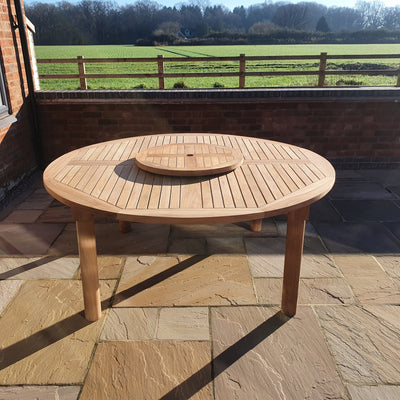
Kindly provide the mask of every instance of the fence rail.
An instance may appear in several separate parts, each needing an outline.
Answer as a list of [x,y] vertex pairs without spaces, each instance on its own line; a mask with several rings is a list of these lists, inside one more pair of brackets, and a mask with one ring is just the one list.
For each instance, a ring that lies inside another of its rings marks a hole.
[[[341,59],[345,60],[370,59],[400,59],[400,54],[387,54],[339,55],[328,55],[325,51],[318,55],[276,56],[246,56],[244,53],[234,57],[187,57],[183,58],[165,57],[160,55],[156,58],[88,58],[79,55],[77,58],[61,59],[37,59],[37,64],[51,64],[76,63],[78,67],[78,74],[43,74],[39,75],[39,79],[79,79],[80,83],[80,89],[87,90],[87,79],[100,78],[158,78],[159,85],[159,89],[165,89],[165,78],[174,78],[215,77],[238,77],[239,80],[238,87],[242,89],[246,86],[246,77],[257,76],[318,76],[318,87],[325,87],[326,75],[366,75],[375,76],[379,75],[388,76],[397,76],[397,81],[395,86],[400,87],[400,67],[391,69],[341,70],[331,70],[327,68],[328,60],[336,60]],[[199,72],[177,73],[165,73],[164,67],[166,63],[203,62],[230,62],[235,61],[239,62],[239,68],[237,72]],[[246,70],[246,62],[257,61],[290,61],[293,60],[319,60],[319,70],[301,71],[250,71]],[[86,64],[92,64],[95,63],[157,63],[158,72],[154,73],[132,73],[110,74],[100,74],[86,73]]]

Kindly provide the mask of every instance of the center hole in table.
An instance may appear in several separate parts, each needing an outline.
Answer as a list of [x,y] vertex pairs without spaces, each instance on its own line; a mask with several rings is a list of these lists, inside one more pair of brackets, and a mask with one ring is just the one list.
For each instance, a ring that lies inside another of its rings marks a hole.
[[191,157],[195,155],[190,153],[188,154],[186,154],[186,156]]

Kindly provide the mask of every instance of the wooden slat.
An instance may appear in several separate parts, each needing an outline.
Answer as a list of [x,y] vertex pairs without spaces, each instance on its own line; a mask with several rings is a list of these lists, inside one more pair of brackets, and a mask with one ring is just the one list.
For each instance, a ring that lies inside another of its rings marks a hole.
[[87,193],[86,189],[86,185],[92,180],[98,168],[98,166],[97,165],[94,165],[90,166],[85,174],[79,182],[75,187],[77,190],[81,190]]
[[109,178],[98,198],[103,201],[107,201],[110,196],[111,192],[112,192],[117,181],[119,177],[115,172],[114,174],[114,170],[113,168],[110,172]]
[[190,181],[186,178],[182,181],[181,192],[180,208],[186,209],[190,209],[194,208],[197,209],[202,208],[202,204],[201,187],[200,181],[196,181],[196,179],[190,179]]
[[69,184],[69,183],[73,178],[78,171],[79,171],[80,167],[81,166],[73,166],[68,172],[62,179],[61,182],[67,185]]
[[149,201],[148,208],[151,209],[158,209],[159,207],[161,192],[162,178],[163,177],[159,175],[155,175],[153,180],[152,189]]
[[146,173],[143,185],[142,191],[141,191],[137,206],[138,209],[147,209],[153,185],[154,175]]
[[218,178],[219,177],[214,177],[210,178],[210,185],[214,208],[223,208],[223,200],[221,192],[220,184]]
[[210,184],[209,180],[204,180],[201,182],[202,202],[202,207],[210,209],[213,208],[213,202]]
[[257,207],[259,207],[263,204],[265,204],[265,200],[263,195],[260,190],[253,176],[249,167],[249,166],[245,165],[241,168],[246,178],[246,180],[250,189],[254,199],[257,205]]
[[114,168],[115,167],[103,167],[105,168],[100,167],[98,171],[99,177],[97,183],[93,189],[90,195],[94,198],[99,198],[99,197],[110,177]]
[[223,199],[224,207],[227,208],[232,208],[235,206],[230,187],[226,175],[223,175],[219,176],[219,181]]
[[227,176],[228,182],[231,190],[231,194],[234,202],[234,206],[237,208],[242,208],[246,207],[246,204],[244,200],[243,195],[236,176],[234,172],[231,172],[227,174]]
[[283,179],[282,178],[279,173],[275,168],[275,166],[271,164],[272,165],[266,165],[266,167],[270,175],[278,187],[281,192],[284,196],[290,194],[290,190]]
[[283,197],[283,194],[268,170],[265,165],[257,165],[258,168],[264,180],[272,194],[275,200],[279,199]]
[[247,208],[255,208],[257,205],[253,195],[248,184],[243,172],[243,166],[238,168],[234,171],[236,179],[237,179],[241,193],[242,194]]
[[74,176],[69,182],[68,185],[71,187],[76,188],[76,187],[80,181],[84,176],[87,171],[89,170],[89,166],[81,166]]
[[303,182],[305,186],[308,185],[312,184],[313,181],[312,181],[298,164],[289,164],[290,167],[294,172]]
[[134,183],[139,172],[139,168],[134,164],[133,163],[130,165],[130,169],[124,186],[121,192],[121,196],[120,196],[116,205],[121,208],[125,209],[127,205],[128,199],[130,198]]
[[139,171],[129,198],[127,204],[126,208],[129,209],[133,209],[137,208],[137,206],[143,187],[143,185],[146,174],[145,172],[139,169]]
[[268,185],[265,184],[265,181],[262,176],[259,169],[258,170],[257,165],[249,165],[249,169],[250,169],[255,180],[258,186],[259,190],[262,194],[266,203],[269,203],[275,200],[274,196],[273,195],[269,189]]
[[305,186],[305,185],[301,178],[295,173],[294,174],[294,170],[290,168],[290,164],[286,163],[287,164],[282,164],[281,166],[287,175],[294,183],[297,188],[299,189]]
[[171,192],[170,205],[170,209],[175,209],[175,210],[180,208],[181,190],[181,179],[179,178],[174,177],[172,178],[171,179]]
[[160,195],[159,208],[162,209],[167,209],[170,207],[171,189],[171,177],[167,176],[163,176],[162,179],[161,193]]

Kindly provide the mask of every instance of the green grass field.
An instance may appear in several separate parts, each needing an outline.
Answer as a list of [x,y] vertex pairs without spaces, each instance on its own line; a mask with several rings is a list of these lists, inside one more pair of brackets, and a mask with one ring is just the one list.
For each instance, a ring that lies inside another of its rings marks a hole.
[[[80,55],[86,58],[124,58],[157,57],[160,53],[165,57],[198,57],[237,56],[243,53],[247,56],[302,55],[318,55],[322,52],[326,52],[330,55],[381,54],[400,54],[400,44],[348,45],[257,45],[235,46],[193,46],[137,47],[130,45],[100,46],[35,46],[37,59],[52,58],[74,58]],[[312,87],[317,85],[317,76],[280,76],[276,77],[246,77],[246,87],[296,87],[301,86]],[[239,70],[239,62],[190,62],[186,63],[165,63],[165,73],[194,72],[235,72]],[[86,64],[86,73],[102,73],[106,74],[129,73],[157,73],[157,63],[97,63],[95,64]],[[365,86],[395,86],[397,77],[349,75],[327,75],[326,86],[348,85]],[[150,78],[130,79],[118,78],[108,79],[88,79],[89,89],[111,89],[158,88],[158,80]],[[318,70],[319,64],[318,60],[293,61],[259,61],[246,63],[246,71]],[[378,63],[389,68],[399,68],[400,59],[372,59],[370,60],[333,60],[328,62],[327,69],[340,70],[352,63],[351,69],[361,69],[365,67],[375,70]],[[238,87],[238,77],[206,77],[204,78],[183,78],[185,85],[190,88],[208,88],[216,86],[229,88]],[[78,89],[79,85],[78,79],[41,79],[41,90]],[[77,64],[38,64],[39,74],[77,74]],[[172,88],[179,78],[166,79],[166,88]]]

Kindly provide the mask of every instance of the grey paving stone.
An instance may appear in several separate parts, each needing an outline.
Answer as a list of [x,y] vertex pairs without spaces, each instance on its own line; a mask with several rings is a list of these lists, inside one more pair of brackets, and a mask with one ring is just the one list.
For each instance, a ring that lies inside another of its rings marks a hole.
[[377,222],[365,223],[359,223],[346,222],[342,223],[316,223],[315,226],[325,244],[330,252],[335,253],[358,253],[362,252],[374,254],[391,253],[398,253],[400,248],[383,225]]
[[332,200],[333,204],[346,221],[400,221],[400,208],[393,202],[389,200]]
[[331,199],[363,199],[367,200],[380,199],[382,200],[387,199],[393,199],[397,197],[384,188],[381,184],[373,182],[358,182],[338,181],[335,185],[331,191],[328,195]]

